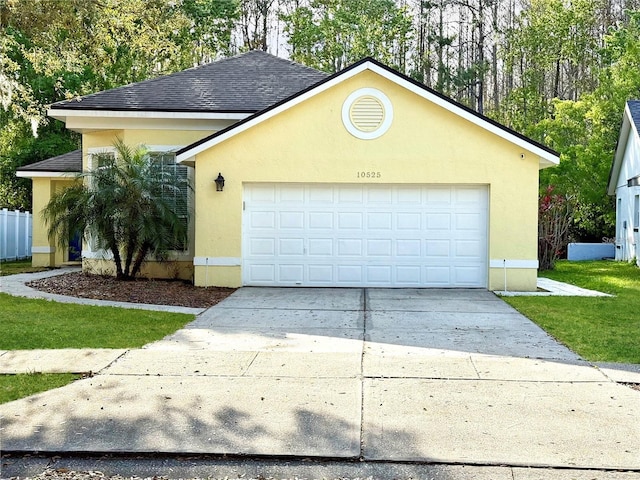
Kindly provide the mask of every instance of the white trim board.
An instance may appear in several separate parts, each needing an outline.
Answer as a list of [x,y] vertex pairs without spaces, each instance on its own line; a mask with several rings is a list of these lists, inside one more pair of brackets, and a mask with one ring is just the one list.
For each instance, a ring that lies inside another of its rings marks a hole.
[[15,176],[22,178],[36,178],[59,177],[57,178],[64,177],[66,178],[71,177],[75,177],[82,172],[65,172],[43,171],[17,171]]
[[55,253],[56,251],[56,247],[46,246],[32,246],[31,251],[32,254],[46,254]]
[[507,259],[491,259],[489,263],[489,268],[493,268],[522,269],[537,269],[539,265],[538,260]]
[[107,110],[82,110],[51,108],[46,111],[48,116],[61,120],[68,117],[85,117],[89,118],[93,117],[102,118],[135,118],[158,119],[191,119],[202,120],[206,119],[217,120],[241,120],[249,116],[249,113],[240,113],[200,112],[181,112],[159,111],[129,111]]
[[207,257],[200,256],[193,258],[193,266],[241,266],[242,262],[241,258],[237,257]]

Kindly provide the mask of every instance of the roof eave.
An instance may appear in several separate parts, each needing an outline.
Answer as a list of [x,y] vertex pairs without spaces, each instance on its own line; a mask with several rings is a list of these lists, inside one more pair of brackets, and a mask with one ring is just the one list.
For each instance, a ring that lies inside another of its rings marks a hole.
[[53,177],[58,178],[62,177],[67,178],[74,177],[78,177],[83,172],[77,172],[73,171],[69,172],[53,171],[18,170],[16,172],[16,176],[22,178],[48,178]]
[[610,197],[616,195],[617,183],[621,168],[629,136],[633,127],[633,123],[631,120],[631,113],[627,103],[624,110],[623,119],[613,161],[610,169],[608,182],[607,193]]
[[65,122],[68,117],[80,117],[93,118],[97,117],[106,118],[141,118],[150,119],[155,118],[168,119],[194,119],[217,120],[241,120],[256,112],[252,111],[194,111],[186,110],[182,111],[140,110],[95,109],[67,109],[50,107],[47,112],[47,115]]

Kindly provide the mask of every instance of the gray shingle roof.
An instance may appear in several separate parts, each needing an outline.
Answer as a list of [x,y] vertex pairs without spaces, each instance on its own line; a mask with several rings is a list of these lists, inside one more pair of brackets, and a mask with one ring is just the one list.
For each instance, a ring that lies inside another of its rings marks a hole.
[[252,51],[239,55],[172,74],[89,95],[75,99],[54,103],[50,108],[56,110],[95,110],[140,111],[208,112],[241,112],[252,113],[268,107],[326,78],[327,74],[291,61],[274,56],[262,51]]
[[640,131],[640,100],[631,100],[627,102],[631,116],[635,125],[637,130]]
[[23,166],[17,169],[19,171],[29,171],[58,172],[76,172],[80,173],[82,170],[82,151],[79,149],[64,154]]

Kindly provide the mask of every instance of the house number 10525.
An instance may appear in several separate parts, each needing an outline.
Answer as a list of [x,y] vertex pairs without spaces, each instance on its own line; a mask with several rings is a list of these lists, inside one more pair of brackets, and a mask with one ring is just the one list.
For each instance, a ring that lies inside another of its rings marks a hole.
[[381,178],[381,172],[377,171],[358,171],[357,174],[357,178],[361,179],[370,178]]

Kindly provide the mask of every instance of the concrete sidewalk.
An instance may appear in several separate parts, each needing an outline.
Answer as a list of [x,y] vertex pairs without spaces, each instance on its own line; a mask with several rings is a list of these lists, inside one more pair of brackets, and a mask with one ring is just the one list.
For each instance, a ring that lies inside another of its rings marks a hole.
[[143,349],[129,351],[94,376],[58,389],[0,406],[4,451],[92,452],[244,455],[354,459],[378,462],[405,462],[633,470],[640,470],[640,393],[612,381],[603,371],[580,359],[494,295],[482,290],[292,289],[244,288],[202,314],[184,329]]

